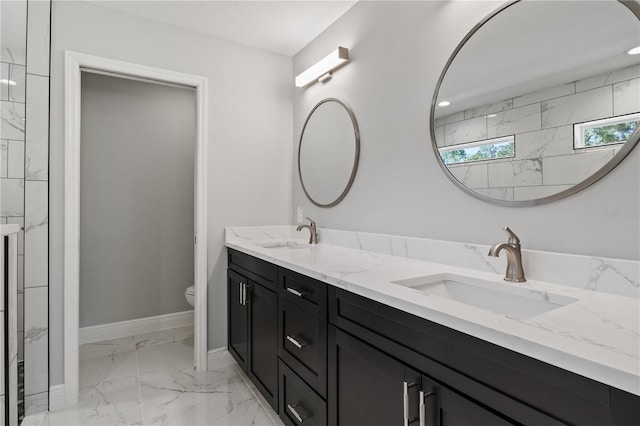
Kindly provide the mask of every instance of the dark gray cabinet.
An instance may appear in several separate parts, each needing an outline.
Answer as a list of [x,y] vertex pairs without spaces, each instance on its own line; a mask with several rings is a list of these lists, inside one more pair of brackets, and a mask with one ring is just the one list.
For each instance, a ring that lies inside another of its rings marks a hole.
[[244,290],[249,280],[228,268],[227,274],[228,286],[227,284],[228,300],[228,343],[229,351],[245,372],[247,368],[248,352],[248,312],[247,307],[244,301]]
[[273,408],[277,410],[278,387],[277,328],[278,302],[276,294],[260,285],[254,284],[248,288],[247,299],[249,322],[248,332],[249,338],[249,358],[247,366],[247,373],[254,383]]
[[330,326],[330,351],[329,374],[330,379],[329,406],[330,424],[337,426],[364,424],[375,426],[406,425],[443,426],[466,425],[483,425],[499,426],[514,425],[518,423],[497,414],[478,403],[434,381],[387,354],[378,350],[343,331]]
[[421,378],[418,372],[393,358],[350,335],[332,326],[329,326],[329,424],[345,426],[356,425],[385,426],[418,424],[419,413],[417,404],[409,403],[418,399]]
[[324,283],[280,267],[279,278],[279,328],[278,333],[280,365],[280,417],[286,425],[310,425],[325,426],[327,422],[327,368],[327,287]]
[[278,296],[274,291],[277,287],[277,270],[276,266],[236,251],[230,251],[228,275],[228,327],[229,351],[265,398],[274,409],[278,410]]
[[315,391],[323,398],[326,398],[327,382],[327,285],[321,282],[285,269],[281,268],[279,278],[280,282],[279,291],[279,349],[278,353],[281,359]]
[[631,394],[407,313],[233,250],[229,250],[229,350],[287,425],[325,425],[340,426],[363,425],[407,426],[460,425],[555,425],[634,426],[640,424],[640,397]]
[[475,425],[507,426],[520,424],[496,413],[474,401],[422,375],[421,390],[417,402],[424,426],[452,426]]
[[279,384],[280,418],[287,426],[294,426],[302,424],[306,426],[325,426],[327,423],[327,413],[325,400],[321,397],[286,364],[281,359],[279,370],[280,379]]

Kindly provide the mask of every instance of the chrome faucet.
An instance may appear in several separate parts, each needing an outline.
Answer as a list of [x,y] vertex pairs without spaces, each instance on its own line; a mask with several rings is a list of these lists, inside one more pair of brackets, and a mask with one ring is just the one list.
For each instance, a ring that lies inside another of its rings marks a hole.
[[316,222],[311,219],[312,218],[306,217],[306,219],[310,221],[310,225],[298,225],[297,230],[297,231],[301,231],[304,227],[305,228],[309,229],[310,233],[310,237],[309,244],[318,244],[318,237],[317,233]]
[[504,280],[514,282],[525,282],[526,280],[522,264],[520,239],[512,232],[508,226],[504,226],[503,230],[509,233],[509,238],[507,243],[499,243],[491,246],[488,254],[489,256],[498,257],[501,250],[505,250],[507,254],[507,266]]

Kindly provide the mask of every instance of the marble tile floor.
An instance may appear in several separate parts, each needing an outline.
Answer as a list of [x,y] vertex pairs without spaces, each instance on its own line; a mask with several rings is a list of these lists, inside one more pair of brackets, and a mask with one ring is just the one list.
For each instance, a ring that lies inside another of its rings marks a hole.
[[80,359],[79,401],[77,407],[43,415],[41,424],[49,426],[96,425],[166,425],[171,426],[194,425],[282,425],[281,421],[240,369],[227,351],[209,359],[209,371],[197,372],[193,370],[193,333],[190,327],[191,333],[181,329],[81,346]]

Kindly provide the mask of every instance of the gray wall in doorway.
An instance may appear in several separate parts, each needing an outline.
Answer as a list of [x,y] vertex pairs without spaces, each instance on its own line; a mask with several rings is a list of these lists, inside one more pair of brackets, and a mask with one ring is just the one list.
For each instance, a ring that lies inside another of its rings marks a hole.
[[82,72],[81,103],[80,256],[80,327],[110,323],[190,310],[184,296],[184,289],[193,284],[194,180],[194,153],[196,137],[196,95],[193,89]]

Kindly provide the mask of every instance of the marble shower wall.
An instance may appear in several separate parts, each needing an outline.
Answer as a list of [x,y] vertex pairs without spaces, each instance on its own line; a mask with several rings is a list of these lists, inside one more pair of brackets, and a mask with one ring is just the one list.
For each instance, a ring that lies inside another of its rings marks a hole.
[[482,195],[512,201],[528,200],[548,196],[569,188],[585,179],[614,156],[620,145],[592,150],[574,150],[573,124],[587,121],[640,112],[640,66],[633,66],[559,86],[455,113],[435,120],[436,143],[439,147],[463,144],[515,134],[515,158],[500,159],[447,166],[455,178],[469,188]]
[[50,1],[24,0],[1,3],[2,15],[0,61],[0,78],[10,80],[10,84],[0,84],[0,112],[1,116],[0,139],[0,219],[2,223],[18,223],[25,229],[18,236],[18,270],[19,306],[24,306],[24,312],[19,312],[18,335],[20,344],[19,357],[25,361],[25,397],[26,413],[31,414],[47,410],[49,381],[48,360],[48,240],[49,87]]

